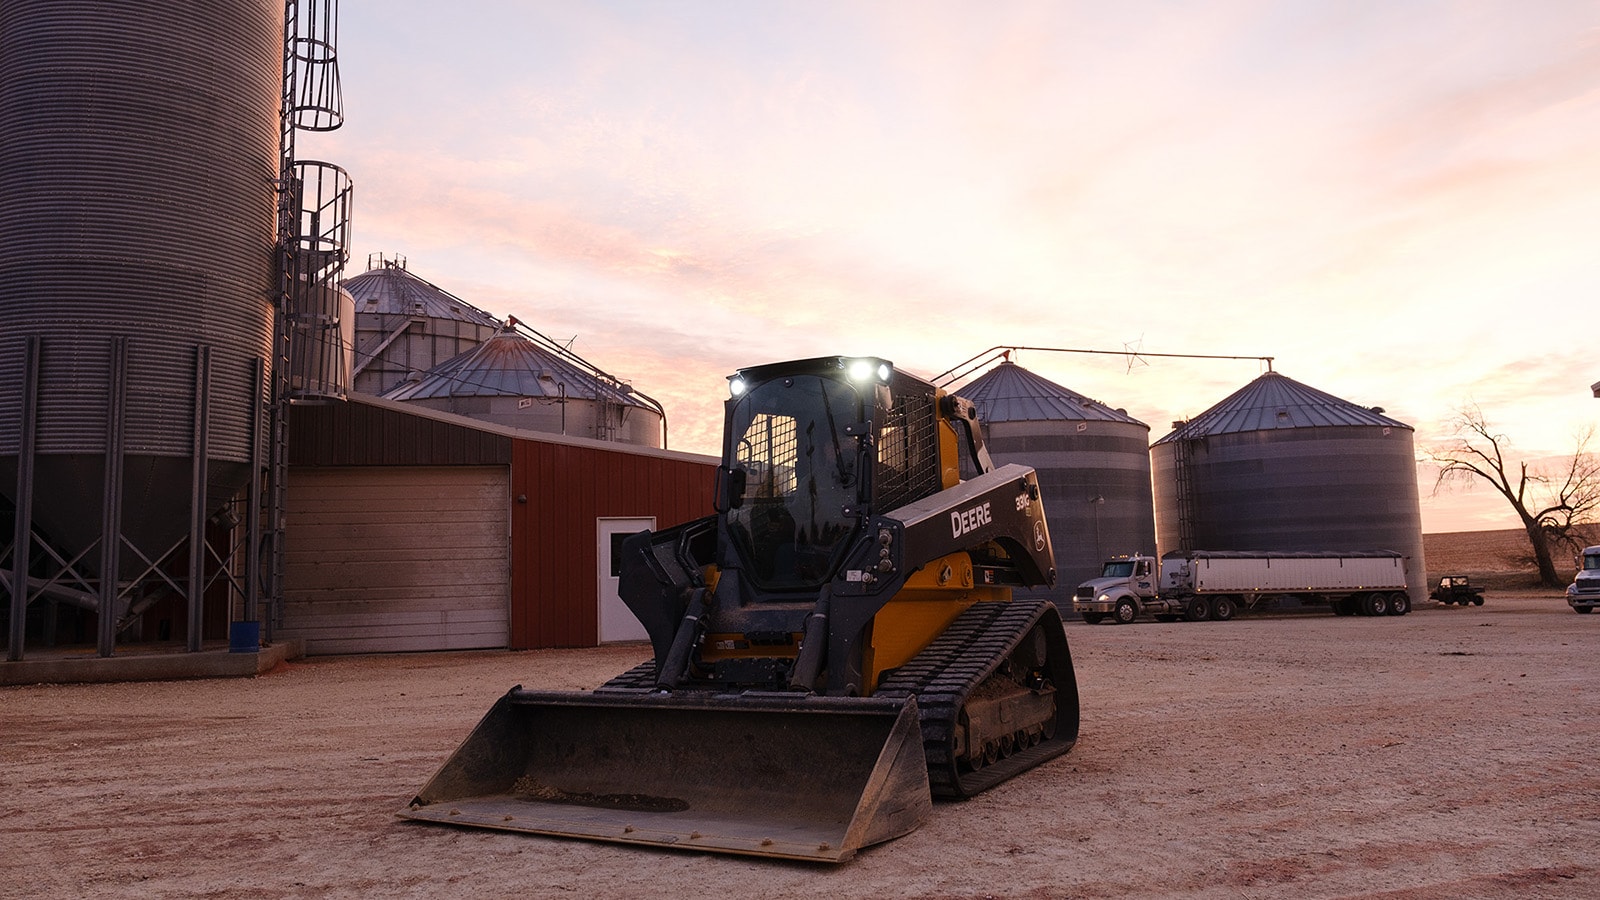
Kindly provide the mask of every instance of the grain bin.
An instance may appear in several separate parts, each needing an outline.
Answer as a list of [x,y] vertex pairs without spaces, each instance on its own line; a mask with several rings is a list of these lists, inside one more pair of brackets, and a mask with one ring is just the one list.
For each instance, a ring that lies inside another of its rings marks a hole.
[[[102,534],[108,498],[121,504],[120,535],[144,553],[161,554],[189,531],[192,512],[204,516],[243,488],[260,445],[258,421],[271,360],[284,43],[284,6],[272,0],[246,0],[201,4],[180,0],[90,4],[43,0],[7,0],[0,8],[0,493],[32,510],[32,525],[69,559],[91,548]],[[76,565],[93,572],[97,554],[89,552]],[[203,460],[196,489],[194,454]],[[207,509],[190,509],[203,495]]]
[[1056,557],[1059,584],[1047,594],[1059,602],[1068,603],[1075,585],[1099,573],[1104,555],[1156,552],[1149,452],[1149,426],[1118,410],[1054,383],[1007,360],[955,392],[974,403],[985,426],[987,448],[997,465],[1012,462],[1031,466],[1037,471]]
[[663,446],[663,413],[658,403],[534,332],[523,332],[513,319],[489,340],[390,389],[383,397],[517,428],[654,447]]
[[1270,371],[1193,419],[1178,424],[1152,447],[1158,537],[1166,550],[1259,550],[1263,551],[1394,550],[1408,557],[1408,585],[1414,603],[1427,595],[1412,428],[1383,414],[1381,409],[1358,406]]
[[370,258],[368,271],[343,281],[343,286],[352,296],[356,316],[353,390],[379,396],[415,375],[461,355],[491,338],[503,325],[497,318],[408,271],[404,259]]

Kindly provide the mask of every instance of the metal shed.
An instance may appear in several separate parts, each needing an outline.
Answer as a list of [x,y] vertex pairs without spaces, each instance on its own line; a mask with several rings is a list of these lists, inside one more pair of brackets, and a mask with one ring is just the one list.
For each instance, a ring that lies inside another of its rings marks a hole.
[[353,395],[348,403],[295,407],[292,428],[284,608],[276,632],[306,639],[308,654],[430,649],[580,647],[637,638],[630,615],[619,615],[610,563],[619,537],[645,527],[666,527],[710,513],[715,458],[516,429],[373,397]]

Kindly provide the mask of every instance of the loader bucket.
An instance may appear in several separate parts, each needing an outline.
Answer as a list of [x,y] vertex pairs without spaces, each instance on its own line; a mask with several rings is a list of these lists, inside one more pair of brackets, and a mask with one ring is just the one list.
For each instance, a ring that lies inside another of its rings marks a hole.
[[503,696],[400,816],[410,819],[623,843],[840,863],[861,848],[906,834],[919,826],[931,812],[930,789],[915,699],[819,697],[770,693],[733,695],[601,694],[523,691],[519,686]]

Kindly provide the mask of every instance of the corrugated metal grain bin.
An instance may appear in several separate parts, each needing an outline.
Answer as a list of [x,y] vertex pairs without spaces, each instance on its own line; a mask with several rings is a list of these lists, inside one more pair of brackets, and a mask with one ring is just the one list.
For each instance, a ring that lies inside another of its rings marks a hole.
[[1255,550],[1270,551],[1395,550],[1408,558],[1408,589],[1414,603],[1427,595],[1412,428],[1373,409],[1353,404],[1269,371],[1192,420],[1180,424],[1152,447],[1157,529],[1162,546],[1169,550]]
[[1017,463],[1036,468],[1056,557],[1058,586],[1044,594],[1061,603],[1069,603],[1072,591],[1081,582],[1098,574],[1105,554],[1156,553],[1149,448],[1149,426],[1126,414],[1054,383],[1014,363],[1005,362],[954,392],[974,403],[985,426],[987,446],[996,464]]
[[[33,520],[59,549],[73,555],[98,540],[114,381],[126,386],[123,534],[149,551],[179,541],[189,528],[197,378],[202,347],[209,353],[209,414],[205,474],[213,507],[236,493],[247,480],[262,389],[255,367],[270,357],[285,7],[274,0],[245,0],[200,4],[179,0],[148,0],[138,3],[69,3],[56,0],[8,0],[0,6],[0,491],[13,492],[25,428],[34,440]],[[37,421],[31,430],[25,426],[22,386],[33,338],[37,338]],[[113,348],[124,341],[126,373],[112,376]]]

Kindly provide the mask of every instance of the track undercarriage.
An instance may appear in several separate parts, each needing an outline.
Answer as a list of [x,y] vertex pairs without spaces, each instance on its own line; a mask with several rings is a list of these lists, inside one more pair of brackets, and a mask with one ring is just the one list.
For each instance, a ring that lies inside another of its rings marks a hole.
[[1078,734],[1078,700],[1074,671],[1058,612],[1048,601],[1015,601],[1008,603],[981,603],[972,607],[911,662],[890,674],[882,683],[875,697],[916,697],[933,796],[942,799],[967,798],[1071,749]]
[[[932,797],[940,799],[964,799],[1070,750],[1077,739],[1079,719],[1075,675],[1058,611],[1049,601],[1016,601],[1005,603],[978,603],[967,610],[933,643],[882,681],[874,699],[916,699]],[[656,685],[655,662],[646,661],[600,686],[598,694],[648,694]],[[749,695],[704,690],[700,695],[736,710]]]

